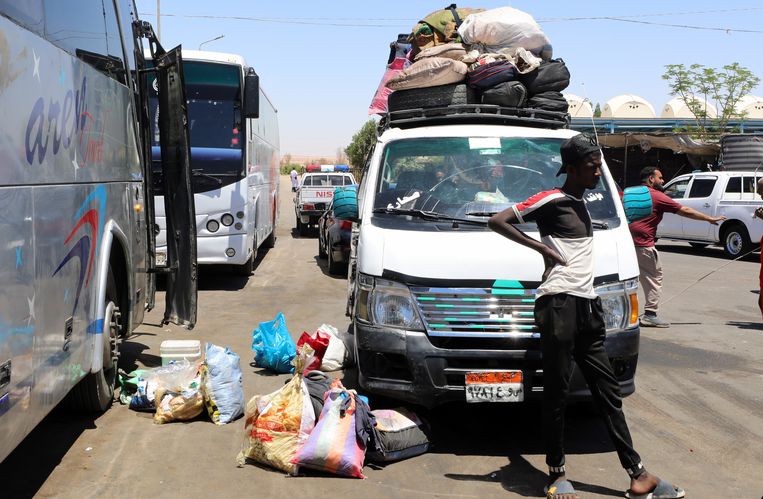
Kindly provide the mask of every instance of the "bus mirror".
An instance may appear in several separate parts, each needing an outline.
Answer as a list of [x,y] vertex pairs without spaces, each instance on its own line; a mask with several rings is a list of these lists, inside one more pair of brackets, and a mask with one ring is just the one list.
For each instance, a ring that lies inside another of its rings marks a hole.
[[252,68],[249,68],[248,72],[245,78],[244,98],[245,98],[244,106],[246,118],[250,118],[255,119],[259,117],[259,77]]

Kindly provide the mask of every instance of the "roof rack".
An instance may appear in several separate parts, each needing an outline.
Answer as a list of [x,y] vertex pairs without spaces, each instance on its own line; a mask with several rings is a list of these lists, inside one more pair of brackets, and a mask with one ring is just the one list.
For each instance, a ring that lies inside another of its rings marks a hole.
[[409,128],[425,126],[452,124],[484,124],[513,125],[552,129],[569,128],[570,122],[570,115],[566,113],[529,108],[515,108],[484,104],[461,104],[442,107],[418,108],[389,112],[383,115],[378,125],[379,133],[389,128]]

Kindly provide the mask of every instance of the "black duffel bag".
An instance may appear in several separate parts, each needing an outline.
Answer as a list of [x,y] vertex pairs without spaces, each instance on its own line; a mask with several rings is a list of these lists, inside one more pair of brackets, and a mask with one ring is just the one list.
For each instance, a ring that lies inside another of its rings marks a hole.
[[569,105],[568,102],[560,92],[556,91],[549,91],[537,94],[528,99],[526,107],[531,108],[548,111],[562,112],[567,113]]
[[551,91],[560,92],[568,87],[570,80],[570,73],[562,59],[551,59],[553,60],[543,61],[538,68],[528,73],[518,75],[519,82],[522,82],[531,96],[542,93]]
[[512,81],[517,79],[516,67],[509,60],[498,60],[485,64],[471,65],[467,74],[467,82],[470,87],[481,90],[487,89],[503,82]]
[[502,82],[482,92],[481,102],[484,104],[489,104],[507,107],[524,107],[527,96],[527,90],[519,81],[510,81],[508,82]]

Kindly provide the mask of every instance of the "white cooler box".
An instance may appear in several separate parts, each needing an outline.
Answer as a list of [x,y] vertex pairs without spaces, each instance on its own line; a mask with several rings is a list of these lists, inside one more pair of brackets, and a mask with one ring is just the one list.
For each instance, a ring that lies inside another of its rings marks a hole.
[[163,366],[167,365],[172,361],[179,361],[186,358],[191,364],[197,363],[202,360],[201,344],[199,340],[166,340],[161,343],[160,352]]

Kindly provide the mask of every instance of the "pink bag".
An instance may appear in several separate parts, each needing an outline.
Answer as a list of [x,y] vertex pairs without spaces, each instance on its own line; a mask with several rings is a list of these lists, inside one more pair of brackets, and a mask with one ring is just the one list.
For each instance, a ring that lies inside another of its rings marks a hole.
[[407,57],[410,50],[410,44],[399,41],[391,43],[391,52],[389,61],[382,79],[372,100],[369,110],[369,115],[378,114],[385,114],[388,110],[387,102],[389,94],[394,91],[386,86],[387,82],[412,63]]
[[324,406],[318,422],[305,443],[299,451],[292,462],[298,466],[350,477],[365,478],[362,471],[366,448],[357,436],[355,423],[356,393],[352,390],[347,390],[339,384],[325,393],[324,398]]

